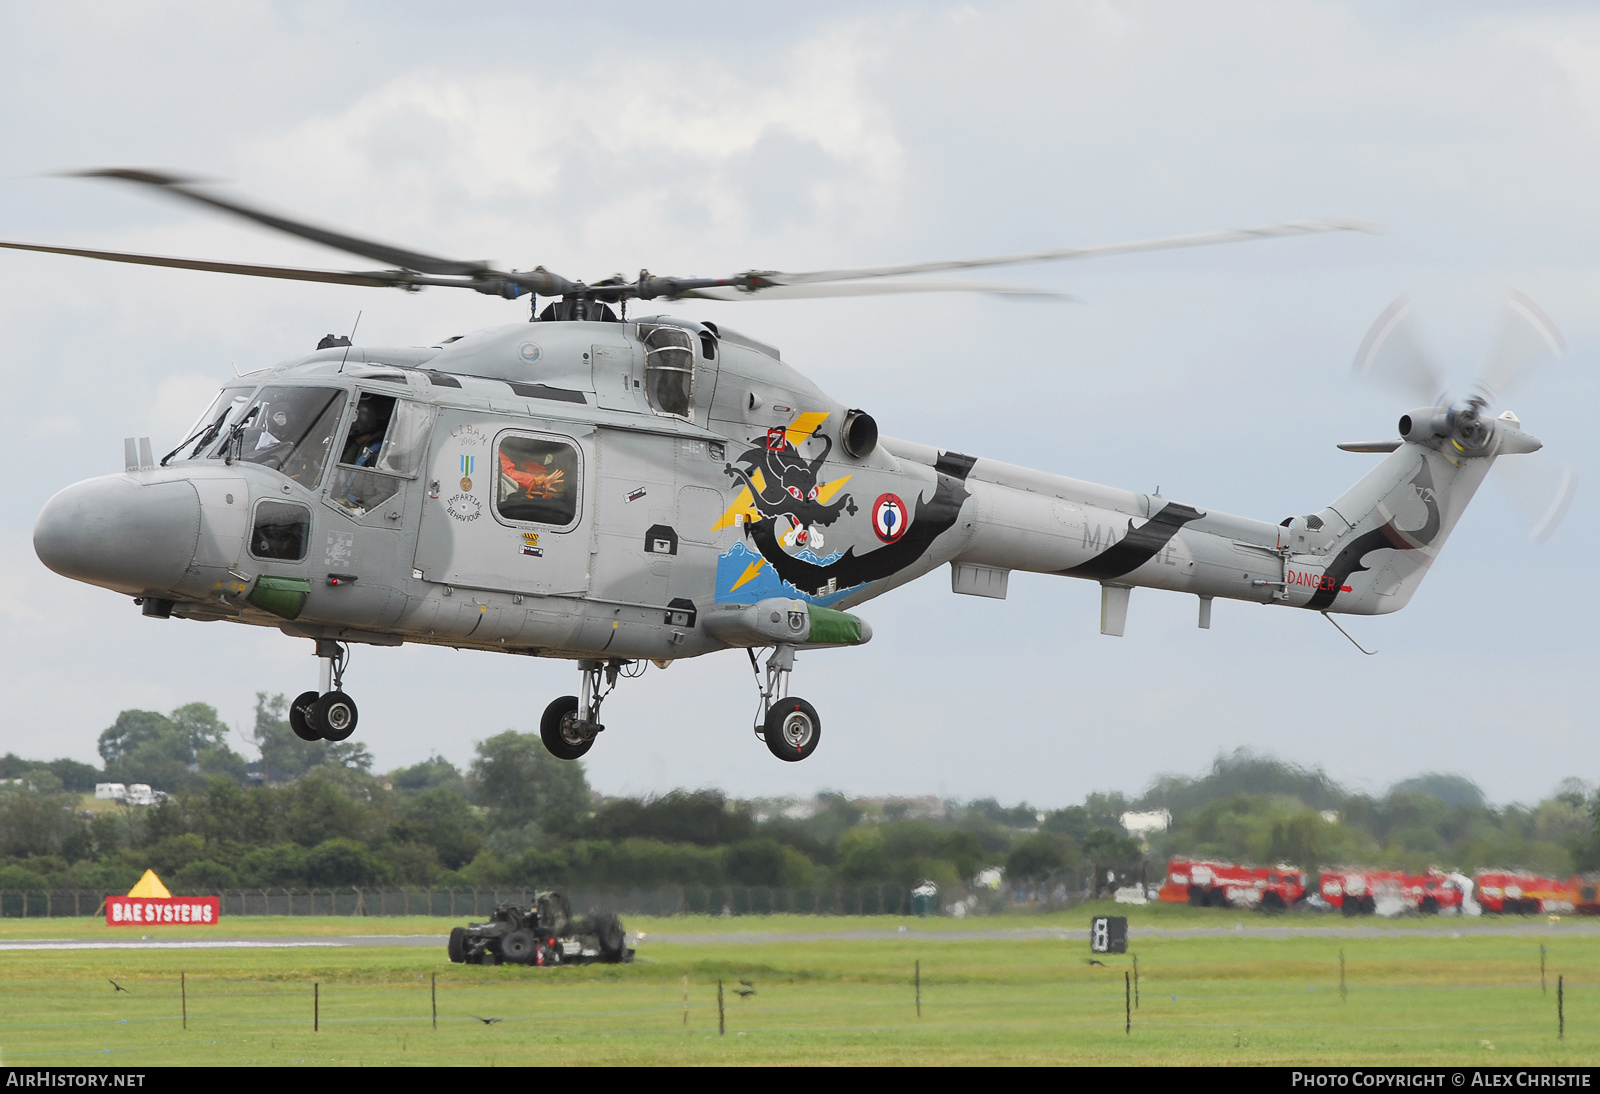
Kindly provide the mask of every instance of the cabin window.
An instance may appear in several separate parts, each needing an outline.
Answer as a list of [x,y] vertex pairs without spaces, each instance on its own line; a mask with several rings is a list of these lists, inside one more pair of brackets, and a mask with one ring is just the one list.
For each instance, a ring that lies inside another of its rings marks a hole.
[[399,493],[402,479],[416,476],[424,456],[434,416],[433,407],[383,395],[363,391],[340,451],[339,466],[329,492],[330,500],[360,514],[371,510]]
[[684,418],[690,417],[693,408],[694,342],[689,331],[674,326],[656,326],[645,332],[643,338],[646,349],[646,389],[651,406],[657,413]]
[[257,506],[250,541],[250,553],[257,558],[284,561],[299,561],[305,558],[310,532],[311,515],[309,509],[302,505],[263,499]]
[[514,435],[503,438],[498,446],[495,500],[497,512],[506,520],[564,527],[573,523],[577,516],[580,464],[578,451],[571,443],[550,439]]
[[342,405],[343,390],[315,387],[269,387],[262,389],[251,407],[239,420],[240,436],[225,438],[220,450],[234,459],[268,467],[309,488],[316,488],[331,449]]

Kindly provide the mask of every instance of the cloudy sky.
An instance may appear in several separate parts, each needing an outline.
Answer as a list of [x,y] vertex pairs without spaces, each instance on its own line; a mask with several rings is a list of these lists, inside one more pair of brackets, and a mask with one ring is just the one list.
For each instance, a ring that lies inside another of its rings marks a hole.
[[[1571,352],[1514,394],[1525,426],[1588,479],[1560,532],[1539,548],[1491,478],[1406,612],[1348,624],[1377,657],[1364,657],[1315,614],[1218,602],[1212,631],[1197,630],[1193,597],[1136,591],[1125,638],[1100,637],[1095,584],[1017,574],[1006,602],[952,596],[944,570],[860,609],[876,633],[868,648],[801,655],[793,687],[822,711],[824,743],[804,764],[779,764],[750,733],[756,690],[738,653],[651,671],[607,702],[608,732],[587,760],[592,783],[610,794],[713,784],[735,795],[928,792],[1062,806],[1099,787],[1137,791],[1160,771],[1194,772],[1238,745],[1269,751],[1370,790],[1428,768],[1466,773],[1500,801],[1537,799],[1563,777],[1600,775],[1594,704],[1596,594],[1583,576],[1600,484],[1587,434],[1600,388],[1600,16],[1575,5],[1255,3],[661,5],[502,5],[491,11],[425,4],[25,4],[0,1],[0,239],[335,267],[350,260],[144,194],[48,173],[110,163],[180,168],[317,219],[429,251],[591,277],[638,270],[701,275],[960,257],[1336,215],[1379,220],[1386,231],[1020,269],[1011,278],[1073,294],[1074,304],[950,297],[675,306],[781,346],[786,359],[895,435],[1270,520],[1326,505],[1377,458],[1337,452],[1335,442],[1388,437],[1409,399],[1349,382],[1352,355],[1375,315],[1406,291],[1459,391],[1488,352],[1498,299],[1511,286],[1537,299],[1566,336]],[[412,345],[524,316],[519,306],[474,296],[297,285],[13,253],[0,256],[6,396],[0,400],[0,662],[6,683],[0,750],[94,759],[96,737],[121,709],[206,701],[244,730],[258,691],[297,693],[316,681],[311,645],[266,629],[143,619],[126,599],[54,576],[32,554],[33,518],[58,488],[120,467],[124,435],[176,439],[224,378],[304,351],[357,319],[362,344]],[[567,665],[445,650],[357,648],[347,683],[362,709],[360,734],[385,769],[438,753],[465,764],[475,741],[509,726],[532,731],[546,702],[577,684]]]

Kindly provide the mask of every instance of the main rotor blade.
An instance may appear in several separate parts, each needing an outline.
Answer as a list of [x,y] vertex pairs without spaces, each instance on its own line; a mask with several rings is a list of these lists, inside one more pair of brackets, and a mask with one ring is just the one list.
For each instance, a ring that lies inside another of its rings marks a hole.
[[790,273],[753,271],[759,279],[774,285],[793,285],[890,277],[1000,266],[1068,260],[1255,240],[1334,231],[1376,232],[1380,228],[1372,222],[1346,218],[1336,218],[1132,241],[962,260],[951,260],[902,265]]
[[1565,343],[1555,325],[1532,300],[1519,292],[1511,291],[1503,304],[1499,335],[1491,356],[1475,386],[1488,404],[1504,397],[1510,388],[1533,367],[1565,351]]
[[442,276],[473,276],[492,272],[486,263],[450,260],[354,236],[309,224],[236,201],[224,199],[191,188],[188,180],[176,176],[150,171],[124,168],[102,168],[67,173],[70,177],[114,179],[152,187],[169,195],[215,208],[282,232],[336,249],[407,269]]
[[1543,543],[1555,532],[1568,510],[1577,490],[1578,477],[1574,468],[1556,459],[1517,455],[1496,459],[1494,475],[1510,501],[1528,523],[1535,542]]
[[402,271],[344,272],[235,263],[50,246],[0,241],[0,248],[58,254],[126,263],[275,278],[372,287],[411,287],[430,283],[430,279],[414,277]]
[[1376,320],[1363,340],[1352,366],[1353,374],[1360,378],[1388,382],[1421,400],[1432,401],[1438,399],[1443,388],[1437,370],[1416,340],[1411,323],[1412,305],[1408,297],[1400,296]]
[[938,292],[972,292],[1040,299],[1071,301],[1073,297],[1047,290],[987,281],[963,279],[927,279],[785,285],[781,284],[753,291],[730,286],[717,286],[688,289],[676,295],[672,299],[690,298],[729,301],[774,300],[864,296],[903,293]]

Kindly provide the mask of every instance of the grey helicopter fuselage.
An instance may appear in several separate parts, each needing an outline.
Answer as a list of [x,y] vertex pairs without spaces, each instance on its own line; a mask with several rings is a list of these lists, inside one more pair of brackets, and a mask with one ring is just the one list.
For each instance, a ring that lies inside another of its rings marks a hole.
[[[1527,338],[1510,340],[1465,402],[1424,407],[1400,418],[1400,439],[1342,447],[1388,455],[1345,494],[1320,510],[1273,524],[878,435],[873,416],[835,401],[763,344],[711,324],[660,317],[624,321],[629,301],[795,299],[907,292],[1037,293],[1034,289],[957,276],[981,269],[1374,228],[1339,218],[966,259],[810,271],[749,270],[723,277],[615,276],[587,284],[538,266],[522,270],[416,251],[270,211],[174,173],[112,166],[74,173],[147,189],[381,265],[382,269],[326,270],[0,241],[0,249],[342,286],[461,289],[528,303],[536,321],[484,330],[425,349],[362,349],[328,336],[317,352],[231,381],[180,446],[157,462],[147,439],[125,441],[125,471],[70,485],[47,503],[34,527],[37,556],[58,574],[132,595],[148,616],[243,622],[314,640],[322,681],[287,704],[289,725],[303,740],[344,740],[356,729],[357,707],[341,683],[350,644],[415,642],[570,659],[580,668],[580,695],[554,698],[539,720],[542,742],[559,759],[582,757],[602,730],[600,706],[622,675],[725,649],[770,649],[755,732],[781,761],[812,755],[821,736],[817,710],[787,690],[797,651],[865,643],[872,629],[849,609],[946,564],[954,593],[1005,598],[1011,570],[1076,577],[1102,585],[1101,632],[1122,635],[1132,587],[1194,593],[1205,628],[1216,597],[1339,613],[1378,614],[1404,607],[1497,455],[1539,448],[1509,413],[1487,420],[1488,398],[1526,368],[1528,346],[1560,346],[1552,325],[1526,297],[1508,301]],[[1408,309],[1399,301],[1381,316],[1358,355],[1358,371],[1371,373]],[[1402,373],[1435,393],[1431,367],[1401,353]],[[1571,476],[1540,524],[1551,528],[1570,499]]]
[[[1276,525],[876,435],[871,419],[835,401],[760,343],[711,325],[657,317],[630,322],[546,322],[491,328],[427,349],[326,349],[229,382],[210,414],[221,425],[159,467],[133,457],[127,470],[69,486],[48,503],[34,532],[38,555],[56,572],[140,598],[147,614],[272,626],[296,637],[387,645],[414,642],[555,657],[667,661],[735,647],[852,645],[870,639],[870,627],[844,610],[949,563],[954,592],[1004,598],[1011,569],[1080,577],[1104,585],[1102,631],[1122,634],[1129,588],[1146,585],[1200,596],[1202,627],[1215,597],[1369,615],[1403,607],[1494,458],[1454,459],[1436,437],[1405,442],[1333,506]],[[1496,436],[1521,451],[1538,444],[1501,420]]]

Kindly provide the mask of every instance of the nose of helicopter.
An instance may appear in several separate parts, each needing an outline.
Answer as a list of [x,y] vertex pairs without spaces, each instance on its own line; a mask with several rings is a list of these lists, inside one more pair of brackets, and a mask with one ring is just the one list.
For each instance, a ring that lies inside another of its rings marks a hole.
[[46,566],[65,577],[135,595],[170,589],[178,582],[193,558],[200,526],[201,508],[195,488],[186,480],[144,482],[119,473],[82,481],[57,492],[40,513],[34,531],[34,551]]

